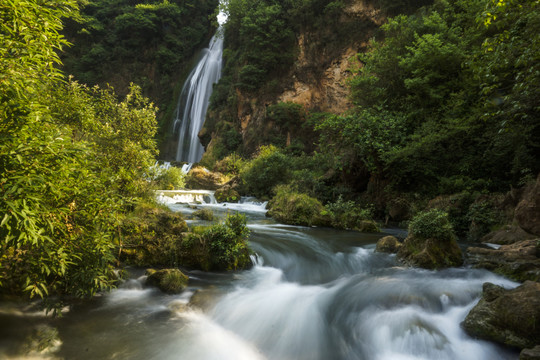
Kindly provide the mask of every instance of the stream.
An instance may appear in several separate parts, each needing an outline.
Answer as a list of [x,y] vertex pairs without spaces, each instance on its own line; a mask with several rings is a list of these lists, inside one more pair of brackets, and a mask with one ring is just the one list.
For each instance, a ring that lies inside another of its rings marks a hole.
[[[489,342],[474,340],[462,331],[459,324],[480,297],[483,282],[489,281],[511,289],[518,284],[487,271],[462,268],[433,271],[398,266],[394,255],[374,253],[375,242],[386,233],[370,234],[322,228],[311,228],[281,225],[266,219],[260,205],[249,203],[231,205],[236,210],[244,210],[248,215],[254,266],[251,270],[227,273],[207,273],[199,271],[186,271],[190,278],[189,288],[180,295],[166,295],[155,289],[144,287],[144,269],[131,269],[132,278],[124,283],[119,289],[75,305],[61,318],[53,319],[15,304],[3,303],[0,307],[0,359],[187,359],[191,360],[324,359],[348,360],[469,359],[473,360],[518,359],[517,353]],[[43,351],[27,351],[28,343],[46,342]],[[198,205],[210,207],[223,217],[228,208],[221,205]],[[174,210],[189,213],[195,210],[183,205],[170,205]],[[38,331],[52,333],[51,340],[36,339]]]

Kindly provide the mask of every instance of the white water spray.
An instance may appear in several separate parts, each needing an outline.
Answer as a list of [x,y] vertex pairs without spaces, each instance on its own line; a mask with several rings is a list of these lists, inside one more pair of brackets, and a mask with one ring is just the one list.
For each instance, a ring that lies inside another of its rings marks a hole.
[[211,93],[213,89],[213,84],[217,83],[221,77],[223,45],[222,27],[220,26],[215,34],[210,41],[209,48],[203,51],[204,55],[193,70],[185,82],[180,96],[175,114],[174,130],[179,132],[176,160],[191,163],[199,162],[202,157],[204,149],[198,137],[198,135],[204,123]]

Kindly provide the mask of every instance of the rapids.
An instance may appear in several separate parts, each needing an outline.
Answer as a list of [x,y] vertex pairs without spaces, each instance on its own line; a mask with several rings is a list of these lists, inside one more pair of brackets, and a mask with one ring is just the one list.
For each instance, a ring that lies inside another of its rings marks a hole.
[[[46,323],[55,327],[60,344],[52,354],[41,354],[36,358],[71,359],[152,359],[221,360],[225,359],[326,360],[357,360],[467,359],[474,360],[517,359],[517,353],[488,342],[476,340],[466,335],[460,327],[460,323],[479,298],[483,283],[488,281],[510,288],[518,284],[487,271],[462,268],[433,271],[401,267],[397,264],[394,255],[374,253],[374,244],[383,234],[369,234],[321,228],[308,228],[276,224],[264,217],[264,212],[251,211],[249,201],[246,205],[251,233],[250,244],[255,253],[253,269],[231,273],[206,273],[198,271],[185,271],[191,277],[188,289],[180,295],[166,295],[156,290],[144,287],[143,269],[132,269],[132,278],[115,291],[74,306],[64,317],[55,321],[32,317],[33,321]],[[23,314],[13,315],[0,312],[0,320],[9,319],[9,324],[18,330],[27,320]],[[14,356],[3,340],[0,344],[0,357]],[[175,211],[192,212],[188,205],[170,204]],[[228,208],[209,204],[218,214],[224,215]],[[242,205],[236,204],[236,210],[242,210]],[[17,337],[11,332],[11,341]]]

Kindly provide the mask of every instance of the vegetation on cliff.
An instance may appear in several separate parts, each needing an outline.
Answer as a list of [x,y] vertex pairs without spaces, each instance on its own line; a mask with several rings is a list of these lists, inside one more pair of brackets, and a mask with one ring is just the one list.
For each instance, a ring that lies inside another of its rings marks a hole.
[[188,75],[196,52],[206,46],[217,23],[211,19],[218,5],[218,0],[201,0],[195,1],[173,0],[142,0],[130,1],[91,0],[81,2],[80,14],[67,20],[62,32],[73,45],[65,50],[62,56],[64,71],[82,83],[104,87],[110,84],[123,96],[128,93],[130,82],[138,84],[142,89],[143,94],[157,104],[161,111],[157,116],[160,122],[158,139],[165,144],[160,145],[162,151],[167,148],[165,143],[172,126],[170,123],[183,80]]
[[[352,69],[349,83],[353,107],[350,111],[334,114],[322,113],[307,102],[300,104],[281,102],[282,90],[287,87],[299,61],[312,62],[315,77],[326,56],[306,59],[331,30],[347,28],[348,32],[330,45],[328,51],[353,42],[365,34],[349,22],[367,22],[365,18],[348,16],[354,1],[252,2],[230,0],[226,7],[229,17],[227,26],[224,76],[215,89],[205,130],[209,150],[203,161],[208,166],[230,155],[247,159],[246,169],[257,169],[253,176],[246,170],[239,175],[245,181],[244,193],[271,198],[277,185],[286,185],[321,201],[323,205],[337,201],[339,197],[365,205],[374,204],[376,216],[402,221],[427,205],[427,200],[439,195],[460,197],[460,207],[449,207],[451,221],[459,235],[479,239],[501,220],[488,194],[523,185],[540,171],[540,154],[537,144],[540,134],[538,101],[539,85],[540,20],[537,1],[530,0],[521,2],[482,0],[419,2],[402,2],[391,8],[386,2],[379,4],[390,16],[358,58],[359,66]],[[257,180],[257,174],[268,173],[263,182]]]

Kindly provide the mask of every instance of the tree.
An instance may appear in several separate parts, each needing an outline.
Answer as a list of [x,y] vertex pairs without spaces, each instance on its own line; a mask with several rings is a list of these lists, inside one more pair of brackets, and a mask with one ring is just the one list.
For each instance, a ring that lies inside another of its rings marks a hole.
[[95,88],[91,90],[74,83],[63,83],[61,74],[54,65],[59,62],[57,51],[67,44],[59,33],[63,17],[76,15],[76,3],[69,1],[36,1],[10,0],[0,3],[1,28],[0,39],[9,46],[1,49],[0,113],[2,118],[0,132],[0,291],[46,298],[55,295],[91,296],[97,291],[110,288],[115,282],[113,271],[119,218],[144,191],[142,176],[155,153],[155,108],[140,96],[140,91],[134,87],[125,101],[118,103],[112,91]]

